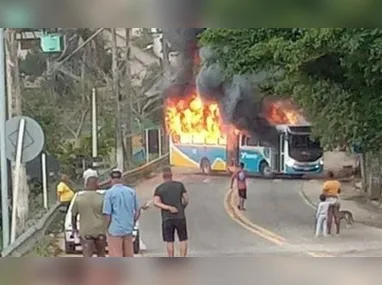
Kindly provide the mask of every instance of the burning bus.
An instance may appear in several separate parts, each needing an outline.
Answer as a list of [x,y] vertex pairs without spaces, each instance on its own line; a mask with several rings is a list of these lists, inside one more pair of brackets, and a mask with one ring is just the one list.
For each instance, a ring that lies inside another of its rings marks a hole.
[[233,125],[223,123],[219,111],[219,105],[214,102],[203,101],[196,92],[180,98],[170,98],[166,99],[165,122],[170,142],[170,165],[196,168],[200,168],[203,173],[208,174],[212,171],[226,171],[240,162],[244,162],[247,172],[254,174],[260,174],[266,177],[272,177],[276,174],[282,174],[300,176],[306,174],[323,172],[323,151],[319,143],[311,138],[311,126],[293,106],[286,101],[277,101],[268,103],[265,109],[265,116],[269,123],[275,126],[277,133],[277,141],[272,145],[249,133],[238,129]]

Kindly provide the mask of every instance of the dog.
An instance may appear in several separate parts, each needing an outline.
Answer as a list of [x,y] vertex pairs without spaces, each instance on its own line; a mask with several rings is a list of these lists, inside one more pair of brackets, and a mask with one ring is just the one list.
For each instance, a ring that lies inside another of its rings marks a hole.
[[354,223],[355,222],[354,219],[353,215],[350,211],[346,210],[340,210],[338,213],[339,218],[340,222],[341,220],[345,220],[346,221],[346,225],[347,227],[351,227]]

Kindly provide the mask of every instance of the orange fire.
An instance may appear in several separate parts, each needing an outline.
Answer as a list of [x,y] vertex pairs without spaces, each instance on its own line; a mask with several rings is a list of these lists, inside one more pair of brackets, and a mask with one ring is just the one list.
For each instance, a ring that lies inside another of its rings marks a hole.
[[283,101],[279,101],[273,102],[269,104],[266,113],[267,120],[274,125],[282,124],[295,125],[306,123],[305,119],[301,112],[289,101]]
[[225,139],[221,127],[219,109],[217,103],[211,103],[203,102],[199,96],[195,93],[185,98],[176,100],[174,99],[168,99],[166,103],[165,120],[166,127],[168,134],[172,137],[173,142],[178,143],[225,144]]

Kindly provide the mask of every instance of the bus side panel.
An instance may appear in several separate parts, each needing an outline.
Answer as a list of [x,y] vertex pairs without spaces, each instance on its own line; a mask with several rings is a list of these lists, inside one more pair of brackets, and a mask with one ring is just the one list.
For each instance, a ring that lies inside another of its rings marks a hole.
[[172,144],[172,159],[173,165],[179,166],[194,167],[199,168],[201,163],[202,159],[206,159],[209,161],[212,170],[226,170],[226,151],[224,146],[215,146],[195,145],[177,144],[179,145]]
[[240,162],[243,162],[245,165],[245,169],[250,173],[259,173],[260,171],[260,165],[263,160],[267,161],[267,160],[262,151],[263,148],[259,148],[243,146],[240,150]]
[[191,158],[188,154],[191,151],[185,151],[184,148],[191,148],[191,146],[182,147],[182,151],[179,146],[175,144],[171,144],[170,149],[170,164],[173,166],[178,166],[194,168],[199,168],[199,163]]

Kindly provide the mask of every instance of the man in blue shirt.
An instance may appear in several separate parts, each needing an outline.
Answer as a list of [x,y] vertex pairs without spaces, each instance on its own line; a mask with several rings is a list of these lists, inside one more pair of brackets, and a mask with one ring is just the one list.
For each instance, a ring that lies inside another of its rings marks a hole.
[[106,217],[108,225],[108,248],[110,257],[133,257],[133,236],[132,236],[135,223],[139,218],[140,214],[140,210],[137,197],[135,190],[123,184],[122,173],[120,170],[113,170],[110,175],[112,187],[106,192],[104,200],[103,213]]

